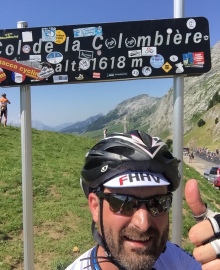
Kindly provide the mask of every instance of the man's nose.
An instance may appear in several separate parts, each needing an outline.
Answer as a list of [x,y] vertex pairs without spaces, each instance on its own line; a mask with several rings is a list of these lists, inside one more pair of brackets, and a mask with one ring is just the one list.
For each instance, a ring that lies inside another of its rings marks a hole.
[[147,209],[145,204],[143,202],[140,207],[138,209],[134,214],[132,217],[131,223],[141,231],[145,233],[152,224],[152,218],[153,218]]

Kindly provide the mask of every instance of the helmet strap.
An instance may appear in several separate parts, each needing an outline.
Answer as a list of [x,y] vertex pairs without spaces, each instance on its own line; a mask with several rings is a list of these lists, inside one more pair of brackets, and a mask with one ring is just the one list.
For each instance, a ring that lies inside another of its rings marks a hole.
[[104,230],[103,221],[103,199],[100,199],[100,227],[102,235],[102,236],[100,235],[95,226],[95,222],[93,221],[92,220],[92,224],[91,228],[93,237],[96,242],[104,249],[106,254],[109,259],[111,256],[110,252],[107,246],[107,244],[105,240]]
[[98,232],[95,226],[95,222],[93,221],[92,220],[91,231],[92,229],[92,234],[94,239],[98,244],[100,246],[105,250],[106,249],[105,247],[106,245],[103,238],[102,237]]
[[102,235],[102,236],[100,235],[95,226],[95,222],[93,220],[92,223],[91,228],[93,237],[94,239],[98,244],[100,246],[104,249],[106,255],[108,260],[112,263],[117,266],[119,270],[126,270],[126,269],[120,266],[115,260],[112,256],[107,245],[105,238],[104,230],[103,219],[103,199],[100,199],[100,227]]

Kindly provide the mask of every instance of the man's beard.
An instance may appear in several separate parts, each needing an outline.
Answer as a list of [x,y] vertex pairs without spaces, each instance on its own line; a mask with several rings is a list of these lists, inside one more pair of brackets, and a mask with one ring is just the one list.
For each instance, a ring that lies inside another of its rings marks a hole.
[[[169,226],[168,224],[161,236],[158,230],[154,228],[150,228],[144,233],[139,232],[136,228],[125,228],[120,232],[117,241],[113,237],[113,231],[109,229],[110,230],[105,230],[105,239],[110,252],[113,257],[121,267],[130,270],[148,270],[152,269],[152,268],[155,263],[157,259],[164,250],[168,239],[169,230]],[[132,248],[131,250],[127,250],[124,245],[125,237],[129,235],[129,238],[142,240],[146,239],[150,236],[153,237],[153,241],[151,240],[149,244],[143,247]]]

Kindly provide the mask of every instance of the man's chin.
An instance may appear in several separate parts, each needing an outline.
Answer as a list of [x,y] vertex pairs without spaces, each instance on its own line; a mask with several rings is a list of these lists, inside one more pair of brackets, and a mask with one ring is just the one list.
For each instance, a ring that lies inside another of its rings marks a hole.
[[152,269],[152,268],[156,261],[157,257],[157,256],[150,254],[149,254],[147,250],[143,248],[137,248],[129,252],[125,252],[122,256],[119,255],[117,259],[118,263],[126,269],[133,270],[142,269],[146,270],[148,269]]

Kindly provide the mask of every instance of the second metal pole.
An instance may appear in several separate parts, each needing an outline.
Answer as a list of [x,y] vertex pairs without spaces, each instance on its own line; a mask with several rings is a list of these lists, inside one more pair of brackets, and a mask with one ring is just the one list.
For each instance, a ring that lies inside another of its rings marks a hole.
[[[183,111],[184,89],[184,77],[185,76],[181,75],[174,78],[173,83],[174,81],[174,92],[173,115],[173,152],[174,156],[181,160],[181,162],[179,166],[179,170],[181,175],[181,180],[179,188],[175,191],[173,196],[172,219],[172,242],[178,244],[176,245],[182,246],[182,214],[183,192],[183,175],[182,177],[183,169],[183,131],[184,133],[183,126]],[[179,18],[184,17],[184,0],[174,0],[174,17]]]

